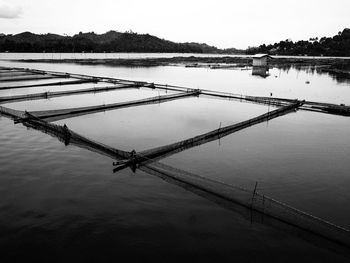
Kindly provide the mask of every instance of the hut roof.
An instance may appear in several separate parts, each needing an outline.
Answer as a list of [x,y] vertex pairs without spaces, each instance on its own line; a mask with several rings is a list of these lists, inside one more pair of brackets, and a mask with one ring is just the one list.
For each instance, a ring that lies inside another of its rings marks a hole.
[[260,59],[266,57],[270,58],[271,60],[272,58],[270,55],[266,54],[256,54],[251,57],[254,58]]

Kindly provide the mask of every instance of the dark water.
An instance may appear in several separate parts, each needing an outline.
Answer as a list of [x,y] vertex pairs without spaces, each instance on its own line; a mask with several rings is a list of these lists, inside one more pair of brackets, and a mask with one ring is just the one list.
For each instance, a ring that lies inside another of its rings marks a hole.
[[[37,131],[28,129],[4,117],[0,117],[0,262],[34,258],[40,261],[78,262],[122,260],[155,261],[190,261],[217,262],[224,261],[255,262],[259,261],[274,262],[344,262],[348,260],[323,246],[316,245],[289,233],[263,224],[252,223],[240,214],[177,186],[140,171],[133,173],[127,169],[113,174],[112,159],[72,146],[66,146],[56,139]],[[219,140],[177,154],[162,160],[164,163],[211,178],[252,189],[258,181],[258,191],[307,212],[350,229],[349,190],[350,123],[349,118],[299,111],[241,131]],[[170,143],[251,118],[273,109],[266,106],[204,98],[190,98],[170,102],[111,111],[62,120],[58,122],[87,137],[124,150],[144,150]],[[268,95],[271,91],[274,96],[350,104],[350,85],[336,81],[326,74],[294,69],[287,71],[272,69],[268,78],[253,77],[250,71],[194,69],[175,67],[137,68],[115,68],[99,66],[28,64],[1,62],[1,64],[124,78],[190,86],[195,88],[219,90],[252,95]],[[4,105],[15,109],[40,110],[93,105],[164,95],[162,91],[140,90],[127,90],[16,103]],[[16,94],[39,92],[36,88],[22,90]],[[0,96],[11,95],[8,91],[1,91]],[[76,88],[61,86],[60,90]],[[83,84],[84,89],[95,84]],[[56,90],[52,87],[39,90]]]

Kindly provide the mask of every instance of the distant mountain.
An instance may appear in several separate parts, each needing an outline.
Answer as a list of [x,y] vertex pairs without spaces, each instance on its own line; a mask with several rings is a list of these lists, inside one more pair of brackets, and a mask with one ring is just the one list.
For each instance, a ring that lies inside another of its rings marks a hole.
[[147,34],[139,34],[131,32],[122,33],[115,31],[110,31],[104,34],[95,34],[94,32],[84,33],[81,32],[73,36],[64,36],[53,34],[46,34],[40,35],[29,32],[25,32],[14,35],[0,35],[0,52],[87,52],[142,52],[197,53],[244,53],[236,49],[224,50],[205,44],[193,43],[177,43],[166,40]]
[[350,56],[350,29],[348,27],[333,37],[311,38],[307,41],[302,41],[294,42],[290,40],[281,41],[277,43],[271,45],[267,45],[263,44],[258,47],[249,48],[247,51],[248,54],[263,53],[267,53],[273,55],[298,55],[321,56]]

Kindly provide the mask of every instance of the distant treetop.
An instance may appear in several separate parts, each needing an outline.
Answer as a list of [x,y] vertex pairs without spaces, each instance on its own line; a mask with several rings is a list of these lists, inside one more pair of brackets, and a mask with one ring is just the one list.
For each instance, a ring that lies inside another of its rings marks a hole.
[[350,29],[346,27],[343,31],[332,37],[323,37],[319,39],[319,37],[311,38],[307,41],[303,41],[305,40],[295,42],[287,40],[278,42],[274,44],[268,45],[263,44],[258,47],[251,47],[247,49],[247,54],[265,53],[273,55],[297,55],[320,56],[350,56]]

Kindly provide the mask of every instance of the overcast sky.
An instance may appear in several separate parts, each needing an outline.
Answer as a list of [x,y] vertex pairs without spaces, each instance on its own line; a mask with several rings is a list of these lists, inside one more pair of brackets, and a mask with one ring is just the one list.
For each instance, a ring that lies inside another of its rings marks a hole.
[[26,31],[37,33],[55,33],[72,35],[80,31],[93,31],[97,33],[103,33],[110,30],[124,31],[129,30],[139,33],[149,33],[172,41],[181,42],[191,41],[196,42],[203,42],[223,48],[230,47],[244,48],[265,43],[272,43],[290,38],[294,41],[313,37],[332,36],[346,27],[350,27],[350,0],[217,0],[174,0],[170,1],[162,0],[0,0],[0,33],[14,34]]

